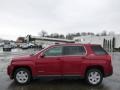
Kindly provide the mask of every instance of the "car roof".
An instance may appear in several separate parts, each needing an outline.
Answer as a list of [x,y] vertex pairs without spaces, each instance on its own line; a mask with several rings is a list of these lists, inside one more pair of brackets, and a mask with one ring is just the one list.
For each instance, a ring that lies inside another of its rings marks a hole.
[[50,45],[53,46],[70,46],[68,45],[73,46],[71,45],[76,46],[80,46],[78,45],[87,46],[92,46],[101,45],[99,44],[87,44],[75,43],[66,43],[64,44],[60,44]]

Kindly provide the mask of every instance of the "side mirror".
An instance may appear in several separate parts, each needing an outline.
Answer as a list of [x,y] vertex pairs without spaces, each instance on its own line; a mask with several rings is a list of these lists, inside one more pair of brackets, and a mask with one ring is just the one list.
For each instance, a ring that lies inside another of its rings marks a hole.
[[42,52],[40,55],[41,58],[44,58],[45,56],[44,52],[43,54]]

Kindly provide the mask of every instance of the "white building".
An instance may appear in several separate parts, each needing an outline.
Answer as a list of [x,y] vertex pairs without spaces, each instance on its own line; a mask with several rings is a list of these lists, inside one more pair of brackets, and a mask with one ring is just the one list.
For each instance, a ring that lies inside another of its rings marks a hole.
[[111,51],[114,49],[119,49],[120,47],[120,35],[106,36],[93,36],[89,35],[91,36],[87,35],[89,36],[83,36],[75,37],[74,39],[77,43],[88,44],[86,43],[91,44],[99,44],[106,49],[106,50]]

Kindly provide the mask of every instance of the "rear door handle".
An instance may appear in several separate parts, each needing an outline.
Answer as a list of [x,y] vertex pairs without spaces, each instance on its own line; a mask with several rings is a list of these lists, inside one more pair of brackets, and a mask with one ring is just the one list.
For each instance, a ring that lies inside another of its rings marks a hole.
[[87,59],[87,58],[83,56],[83,57],[80,58],[82,59]]

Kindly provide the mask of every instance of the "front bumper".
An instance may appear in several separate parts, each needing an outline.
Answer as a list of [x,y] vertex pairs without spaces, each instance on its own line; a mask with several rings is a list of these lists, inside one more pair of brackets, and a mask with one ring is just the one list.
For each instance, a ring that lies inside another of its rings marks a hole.
[[12,78],[13,80],[13,74],[12,76],[13,68],[13,67],[9,65],[7,68],[7,73],[11,80]]

